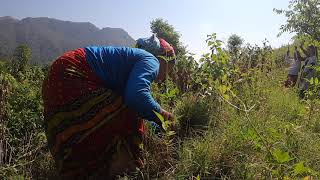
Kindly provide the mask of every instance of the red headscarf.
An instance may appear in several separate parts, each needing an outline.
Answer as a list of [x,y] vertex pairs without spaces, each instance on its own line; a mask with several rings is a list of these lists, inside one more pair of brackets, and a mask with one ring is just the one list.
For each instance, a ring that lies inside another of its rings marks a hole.
[[161,50],[161,55],[171,56],[175,56],[175,52],[173,47],[167,42],[163,39],[161,38],[159,38]]

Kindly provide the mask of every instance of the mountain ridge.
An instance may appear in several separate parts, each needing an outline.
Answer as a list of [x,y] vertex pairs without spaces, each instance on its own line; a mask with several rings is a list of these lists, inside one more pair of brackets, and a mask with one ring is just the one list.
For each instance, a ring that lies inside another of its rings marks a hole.
[[66,51],[78,48],[92,45],[103,46],[131,46],[136,42],[123,28],[117,28],[105,27],[100,29],[90,22],[76,22],[60,20],[46,17],[39,17],[35,18],[31,17],[27,17],[20,20],[9,16],[0,17],[0,58],[10,57],[17,46],[21,44],[26,44],[32,49],[32,63],[43,64],[47,64]]

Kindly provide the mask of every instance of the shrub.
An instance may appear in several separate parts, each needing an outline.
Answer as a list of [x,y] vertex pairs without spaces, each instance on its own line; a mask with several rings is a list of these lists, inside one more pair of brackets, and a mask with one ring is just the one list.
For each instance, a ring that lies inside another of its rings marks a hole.
[[213,113],[214,109],[211,107],[214,105],[209,103],[214,103],[213,101],[209,101],[204,98],[196,96],[190,94],[188,95],[187,95],[178,102],[175,111],[179,125],[179,132],[178,132],[181,137],[188,136],[195,132],[199,133],[200,132],[208,129],[208,127],[210,124],[213,117],[211,114]]

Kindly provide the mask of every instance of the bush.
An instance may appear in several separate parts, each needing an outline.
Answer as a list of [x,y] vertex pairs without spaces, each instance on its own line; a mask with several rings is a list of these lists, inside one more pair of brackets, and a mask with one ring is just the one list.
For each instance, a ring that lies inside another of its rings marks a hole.
[[181,137],[189,136],[193,134],[194,133],[199,133],[205,130],[207,130],[210,124],[214,124],[214,115],[214,101],[210,101],[204,98],[192,95],[193,94],[188,94],[177,103],[175,111],[175,114],[177,117],[178,122],[179,126],[179,132],[178,132]]
[[1,109],[0,130],[0,149],[6,153],[0,154],[1,161],[0,172],[0,177],[7,177],[16,178],[19,174],[23,177],[32,177],[34,178],[47,177],[53,168],[52,160],[49,154],[46,146],[47,142],[44,132],[43,123],[43,108],[41,94],[41,88],[44,74],[40,67],[34,66],[30,66],[26,72],[20,74],[18,80],[9,73],[9,68],[1,72],[0,77],[0,91],[2,95],[0,102],[3,108]]

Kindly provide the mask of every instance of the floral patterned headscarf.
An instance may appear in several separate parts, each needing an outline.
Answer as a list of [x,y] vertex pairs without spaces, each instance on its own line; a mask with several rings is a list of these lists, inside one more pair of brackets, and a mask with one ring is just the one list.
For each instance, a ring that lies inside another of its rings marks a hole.
[[137,41],[136,47],[139,48],[143,49],[151,53],[156,56],[160,53],[161,48],[160,46],[160,42],[158,38],[157,39],[156,34],[153,34],[151,37],[147,38],[139,38]]

